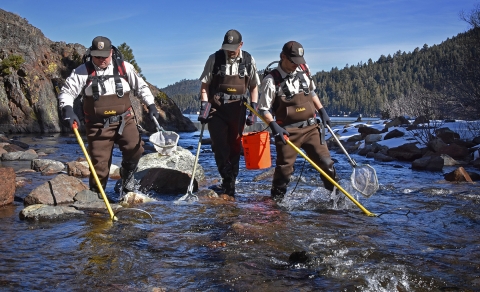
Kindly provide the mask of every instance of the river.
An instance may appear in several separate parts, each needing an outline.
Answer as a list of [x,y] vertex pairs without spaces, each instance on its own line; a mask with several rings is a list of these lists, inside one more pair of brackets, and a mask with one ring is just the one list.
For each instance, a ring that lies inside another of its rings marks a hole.
[[[477,184],[445,182],[441,172],[413,171],[408,162],[379,163],[353,154],[358,164],[370,164],[376,169],[381,189],[370,198],[357,197],[360,203],[378,217],[368,217],[341,194],[337,198],[319,188],[319,174],[299,156],[294,177],[284,203],[277,205],[269,199],[270,180],[253,181],[263,170],[246,170],[242,156],[235,203],[218,200],[185,204],[174,203],[181,195],[156,195],[156,202],[138,206],[153,215],[153,221],[125,211],[113,224],[106,213],[68,219],[48,221],[21,221],[18,215],[24,206],[21,200],[36,186],[52,178],[35,173],[17,174],[31,180],[29,184],[17,189],[15,203],[0,208],[0,291],[480,291],[480,257],[479,190]],[[36,149],[55,149],[47,158],[67,162],[83,155],[74,137],[57,135],[43,136],[26,135],[18,138]],[[206,185],[214,184],[218,176],[210,146],[204,145],[199,159],[208,179]],[[352,171],[345,156],[331,151],[340,177],[347,181]],[[199,131],[192,133],[180,133],[179,147],[197,146]],[[3,162],[2,166],[12,166],[18,169],[30,166],[25,162]],[[113,181],[109,181],[106,192],[114,197]],[[113,163],[120,164],[120,153],[115,148]],[[306,260],[293,261],[292,254],[303,256]],[[445,166],[444,173],[453,170]],[[272,160],[276,154],[272,147]]]

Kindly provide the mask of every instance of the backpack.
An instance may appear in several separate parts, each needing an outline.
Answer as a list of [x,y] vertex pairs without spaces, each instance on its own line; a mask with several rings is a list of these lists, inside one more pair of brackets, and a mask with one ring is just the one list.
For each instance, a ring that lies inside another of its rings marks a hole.
[[96,76],[96,71],[91,59],[90,49],[88,49],[84,56],[82,60],[86,67],[88,74],[88,78],[83,90],[92,82],[92,88],[93,96],[94,100],[98,100],[99,96],[99,90],[98,85],[100,80],[101,87],[103,85],[103,81],[110,78],[114,78],[115,84],[116,93],[119,98],[123,97],[123,87],[122,82],[120,78],[122,78],[128,82],[128,78],[122,54],[116,47],[112,45],[113,52],[112,55],[112,62],[114,62],[114,70],[113,68],[114,75]]

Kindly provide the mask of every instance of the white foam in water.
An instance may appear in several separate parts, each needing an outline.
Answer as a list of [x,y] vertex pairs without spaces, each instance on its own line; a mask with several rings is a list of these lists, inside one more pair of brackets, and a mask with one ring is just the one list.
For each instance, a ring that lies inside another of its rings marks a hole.
[[[335,188],[333,192],[330,191],[322,187],[320,187],[310,192],[302,191],[296,191],[293,193],[288,193],[278,205],[289,210],[306,210],[329,209],[341,210],[346,209],[352,209],[356,208],[355,204],[340,191]],[[358,198],[360,193],[353,188],[349,180],[341,180],[339,183],[345,191],[358,201]]]

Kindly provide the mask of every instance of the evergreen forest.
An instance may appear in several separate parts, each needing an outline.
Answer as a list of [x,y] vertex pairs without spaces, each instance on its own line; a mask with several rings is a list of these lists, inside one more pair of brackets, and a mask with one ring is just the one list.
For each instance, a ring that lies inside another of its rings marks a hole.
[[[354,65],[318,72],[312,76],[317,85],[317,93],[330,115],[363,116],[375,116],[385,118],[402,115],[415,117],[422,115],[432,119],[456,119],[476,120],[480,119],[480,27],[476,22],[480,11],[477,7],[471,14],[464,16],[464,20],[472,25],[472,29],[430,47],[426,44],[421,48],[415,48],[410,53],[398,51],[392,55],[381,55],[378,60],[370,60]],[[176,103],[183,113],[196,113],[199,108],[198,96],[201,82],[197,80],[183,80],[161,89]]]

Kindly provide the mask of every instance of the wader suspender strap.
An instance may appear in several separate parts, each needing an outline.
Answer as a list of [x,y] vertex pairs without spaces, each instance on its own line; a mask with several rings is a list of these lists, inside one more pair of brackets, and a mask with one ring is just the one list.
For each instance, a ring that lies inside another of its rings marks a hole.
[[[215,52],[215,60],[212,73],[213,76],[220,72],[220,75],[222,78],[226,76],[226,56],[224,50],[219,50]],[[246,73],[246,72],[250,72],[251,64],[251,56],[248,52],[244,51],[242,51],[243,53],[243,57],[241,62],[239,65],[238,74],[240,78],[244,78]]]
[[110,78],[114,77],[115,87],[116,93],[119,98],[123,97],[124,93],[123,90],[123,86],[120,77],[121,77],[128,81],[124,64],[119,65],[117,59],[112,56],[112,62],[115,62],[113,70],[114,75],[109,75],[97,76],[95,68],[91,60],[85,63],[87,69],[88,75],[87,81],[85,86],[86,88],[91,81],[92,85],[92,94],[95,101],[99,99],[100,92],[98,85],[100,85],[105,92],[105,88],[104,81]]

